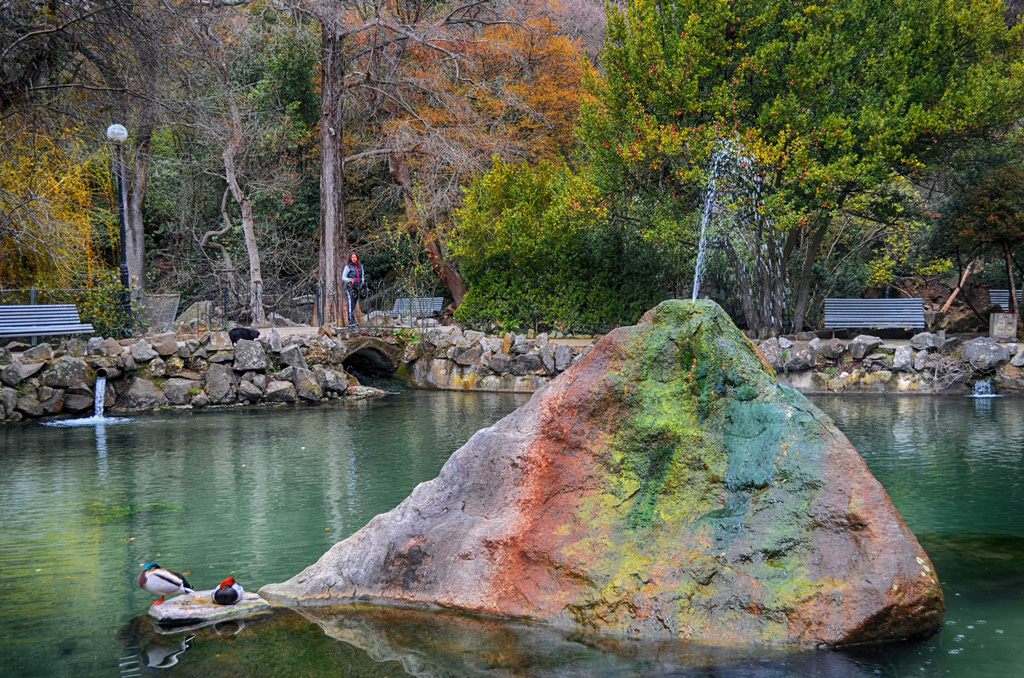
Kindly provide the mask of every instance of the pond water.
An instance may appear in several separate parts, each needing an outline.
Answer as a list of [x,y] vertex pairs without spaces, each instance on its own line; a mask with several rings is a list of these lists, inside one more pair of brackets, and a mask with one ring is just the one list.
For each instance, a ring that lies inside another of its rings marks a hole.
[[490,424],[525,401],[525,396],[418,391],[369,402],[320,407],[236,409],[141,416],[100,427],[0,426],[0,674],[23,676],[137,676],[159,667],[181,676],[480,676],[629,676],[633,675],[756,676],[1009,676],[1024,671],[1024,479],[1024,400],[948,398],[820,398],[815,400],[850,436],[934,561],[947,598],[946,628],[928,641],[846,652],[711,648],[680,643],[639,643],[443,614],[364,607],[338,614],[276,611],[245,623],[160,634],[144,615],[153,599],[133,582],[143,563],[152,560],[186,574],[196,588],[211,588],[230,573],[249,589],[293,576],[337,541],[402,500],[418,482],[434,477],[448,456],[479,428]]

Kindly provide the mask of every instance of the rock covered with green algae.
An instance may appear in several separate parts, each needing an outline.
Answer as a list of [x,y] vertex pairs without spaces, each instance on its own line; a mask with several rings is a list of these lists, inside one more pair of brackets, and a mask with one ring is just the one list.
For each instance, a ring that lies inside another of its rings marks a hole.
[[826,416],[799,394],[777,384],[763,357],[713,302],[665,301],[635,325],[606,334],[587,357],[538,392],[520,409],[472,437],[446,464],[437,479],[419,485],[404,502],[330,549],[319,561],[286,582],[263,587],[263,597],[294,605],[325,605],[354,601],[443,606],[481,614],[531,618],[559,625],[646,637],[669,636],[720,643],[839,645],[930,635],[940,628],[944,599],[931,563],[851,444]]

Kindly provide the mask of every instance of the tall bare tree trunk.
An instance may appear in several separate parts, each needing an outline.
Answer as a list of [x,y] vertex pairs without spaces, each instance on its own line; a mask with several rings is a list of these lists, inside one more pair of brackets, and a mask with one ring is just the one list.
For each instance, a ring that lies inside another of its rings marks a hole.
[[1019,313],[1019,305],[1017,301],[1012,258],[1010,245],[1007,241],[1003,241],[1003,246],[1007,269],[1008,281],[1010,298],[1009,299],[1009,313]]
[[467,290],[465,283],[458,272],[444,257],[436,235],[423,225],[416,206],[407,164],[404,154],[393,153],[388,156],[389,170],[393,180],[402,192],[408,221],[411,231],[419,236],[433,271],[448,290],[453,299],[453,306],[458,307]]
[[[827,230],[832,221],[832,215],[836,212],[830,212],[821,214],[821,222],[816,231],[813,232],[806,251],[799,282],[797,298],[794,313],[794,332],[802,332],[808,300],[812,273],[814,261],[820,248]],[[853,189],[853,185],[847,184],[839,196],[834,211],[840,210]]]
[[200,247],[214,250],[219,253],[227,282],[230,288],[234,288],[236,279],[234,264],[229,252],[223,244],[213,241],[213,237],[222,237],[231,231],[232,224],[228,210],[228,202],[230,195],[230,188],[226,188],[223,194],[221,204],[221,211],[223,224],[220,229],[207,231],[203,236],[200,242]]
[[263,304],[263,287],[260,256],[254,230],[254,218],[250,199],[238,183],[235,162],[235,158],[241,149],[244,142],[242,120],[225,67],[222,72],[227,95],[230,115],[230,136],[222,154],[228,187],[235,200],[240,205],[243,234],[246,245],[249,265],[249,298],[250,320],[252,324],[259,326],[266,325],[266,316]]
[[262,301],[262,292],[263,288],[260,257],[254,231],[254,220],[251,202],[241,189],[238,183],[234,163],[234,156],[241,142],[241,138],[232,138],[223,155],[228,187],[235,200],[240,205],[243,233],[246,245],[249,264],[249,305],[252,324],[259,326],[266,325],[266,316]]
[[802,331],[806,312],[813,266],[817,253],[820,247],[831,219],[828,215],[824,215],[820,224],[812,233],[804,255],[804,259],[798,286],[797,297],[794,312],[793,332],[798,332]]
[[144,257],[144,230],[142,208],[145,197],[149,154],[153,129],[152,116],[146,113],[140,125],[135,152],[133,178],[128,189],[126,219],[126,251],[130,285],[133,297],[137,297],[144,292],[145,284]]
[[[321,148],[319,282],[322,293],[324,323],[346,325],[348,321],[344,288],[341,278],[345,264],[345,251],[347,247],[344,200],[345,187],[343,155],[343,111],[342,94],[344,71],[343,38],[334,31],[331,20],[322,22],[322,95],[320,129]],[[313,316],[318,315],[316,308]]]

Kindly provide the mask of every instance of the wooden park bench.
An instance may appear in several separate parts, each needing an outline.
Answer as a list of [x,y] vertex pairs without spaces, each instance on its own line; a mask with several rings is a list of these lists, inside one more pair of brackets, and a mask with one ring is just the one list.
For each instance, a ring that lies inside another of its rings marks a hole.
[[79,334],[94,334],[94,327],[90,324],[81,322],[76,306],[72,304],[50,304],[46,305],[10,305],[0,306],[0,337],[34,337]]
[[[1009,289],[989,289],[990,302],[993,304],[997,304],[1005,311],[1009,310]],[[1022,299],[1022,290],[1018,289],[1016,292],[1018,307]]]
[[922,328],[926,327],[923,311],[923,300],[919,298],[860,299],[825,298],[825,329],[856,328]]
[[443,303],[443,297],[433,297],[429,298],[396,298],[393,309],[385,312],[388,317],[426,317],[435,315],[441,311]]

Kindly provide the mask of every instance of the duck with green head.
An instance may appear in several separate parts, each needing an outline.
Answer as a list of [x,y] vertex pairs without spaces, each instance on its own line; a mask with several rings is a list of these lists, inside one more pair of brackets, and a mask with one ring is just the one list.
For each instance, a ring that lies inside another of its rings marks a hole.
[[138,583],[141,588],[154,595],[161,596],[153,605],[163,604],[166,596],[187,593],[194,593],[188,582],[181,574],[162,568],[155,562],[145,563],[143,570],[138,577]]

